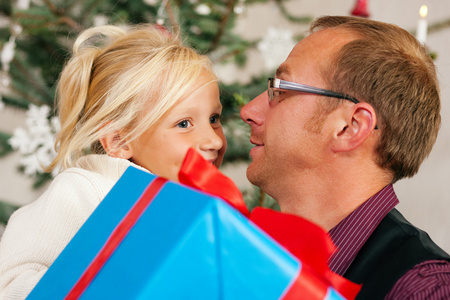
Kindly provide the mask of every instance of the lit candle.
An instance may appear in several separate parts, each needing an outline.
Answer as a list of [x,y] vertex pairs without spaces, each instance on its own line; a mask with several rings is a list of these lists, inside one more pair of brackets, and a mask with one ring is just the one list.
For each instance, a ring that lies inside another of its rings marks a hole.
[[427,34],[427,22],[426,18],[428,9],[426,5],[422,5],[419,12],[420,14],[420,18],[417,27],[416,38],[420,41],[418,42],[424,43],[426,42]]

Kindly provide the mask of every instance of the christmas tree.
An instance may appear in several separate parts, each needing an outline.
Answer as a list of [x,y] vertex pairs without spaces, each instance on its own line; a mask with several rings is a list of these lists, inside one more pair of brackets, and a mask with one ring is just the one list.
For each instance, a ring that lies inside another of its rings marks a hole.
[[[265,0],[230,0],[226,1],[214,0],[207,1],[147,0],[118,1],[114,0],[46,0],[40,1],[19,0],[0,2],[0,17],[4,25],[0,30],[1,64],[2,68],[0,76],[0,107],[9,106],[26,111],[26,128],[18,128],[12,133],[0,132],[0,157],[7,157],[12,151],[19,151],[22,157],[18,167],[25,176],[34,177],[34,187],[38,187],[56,175],[44,173],[41,166],[50,164],[55,154],[53,137],[59,125],[54,104],[55,84],[62,68],[69,56],[72,43],[77,35],[85,28],[106,24],[123,24],[154,23],[165,27],[169,30],[181,30],[187,44],[210,57],[215,65],[231,63],[241,66],[245,66],[249,49],[270,52],[272,45],[283,43],[293,46],[298,39],[289,32],[281,32],[274,29],[270,30],[266,38],[261,40],[247,40],[232,31],[238,17],[256,3],[269,2]],[[223,118],[224,131],[228,140],[228,148],[225,159],[225,163],[248,159],[248,153],[251,146],[249,142],[249,129],[239,118],[239,108],[266,88],[266,80],[277,66],[268,59],[267,73],[261,74],[244,84],[240,83],[224,84],[219,82],[222,102],[224,107]],[[256,189],[245,193],[250,208],[258,205],[275,206],[274,202]],[[284,6],[286,1],[278,0],[273,2],[285,18],[291,22],[307,24],[312,20],[308,17],[298,17],[290,15]],[[6,204],[8,199],[0,199],[0,222],[4,224],[15,207]],[[268,58],[275,56],[271,52]]]

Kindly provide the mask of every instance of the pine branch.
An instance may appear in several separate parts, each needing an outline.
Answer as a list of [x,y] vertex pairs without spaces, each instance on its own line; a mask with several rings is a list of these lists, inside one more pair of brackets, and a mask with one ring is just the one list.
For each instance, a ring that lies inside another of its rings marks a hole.
[[103,3],[103,0],[95,0],[91,2],[90,5],[87,5],[86,9],[83,11],[81,15],[82,17],[80,21],[81,24],[85,24],[86,22],[86,18],[91,17],[92,15],[93,10],[98,6],[99,6],[102,1]]
[[[59,8],[50,1],[48,0],[43,0],[45,5],[47,6],[50,11],[54,16],[59,17],[56,23],[57,24],[65,24],[74,29],[78,31],[81,31],[81,29],[77,22],[72,18],[68,16],[65,9]],[[53,25],[51,21],[49,25],[48,23],[46,26],[51,25]]]
[[40,173],[35,176],[34,177],[33,189],[37,189],[40,188],[50,180],[54,178],[53,177],[51,173]]
[[[38,92],[43,98],[44,99],[48,99],[52,96],[48,94],[46,89],[41,86],[38,84],[36,79],[31,76],[32,72],[31,72],[25,68],[25,67],[19,59],[15,58],[14,58],[11,63],[20,73],[26,80],[26,82],[32,86],[36,92]],[[15,92],[21,95],[30,102],[35,104],[38,105],[47,104],[46,102],[39,99],[30,95],[28,95],[22,92],[17,89],[13,88]]]
[[8,141],[11,136],[12,135],[2,132],[0,132],[0,157],[3,157],[14,150],[12,149],[11,145],[8,142]]
[[19,11],[15,13],[15,18],[19,19],[24,28],[30,31],[46,29],[51,28],[51,26],[65,24],[79,32],[82,29],[74,19],[64,14],[64,10],[57,10],[57,12],[51,11],[43,11],[42,8],[39,12],[38,10],[32,11]]
[[175,34],[178,34],[180,30],[180,26],[175,17],[174,13],[172,9],[171,4],[172,0],[171,2],[170,0],[166,2],[165,7],[166,11],[168,15],[169,20],[172,25],[172,29],[173,29]]
[[432,34],[433,33],[446,29],[449,27],[450,27],[450,19],[448,19],[443,21],[432,23],[428,28],[428,33]]
[[[427,33],[430,34],[432,34],[446,29],[450,27],[450,19],[445,19],[447,20],[439,21],[435,22],[430,24],[427,29]],[[409,30],[410,33],[415,36],[416,34],[416,29],[412,29],[414,30]]]
[[[23,26],[24,24],[26,28],[30,27],[26,24],[23,23],[28,23],[31,21],[44,21],[48,19],[49,18],[41,13],[43,12],[42,11],[31,13],[23,11],[19,11],[14,14],[15,18],[20,20],[24,20],[26,22],[21,22]],[[35,25],[41,27],[41,24],[39,23]],[[40,13],[42,14],[38,14],[39,13]]]
[[65,24],[72,28],[73,29],[78,32],[81,32],[83,28],[83,27],[78,24],[75,20],[69,17],[65,16],[58,19],[57,24]]
[[[13,86],[10,86],[10,88],[11,92],[23,98],[24,99],[26,99],[27,104],[31,103],[36,105],[39,106],[45,104],[44,102],[39,99],[30,96],[21,91]],[[29,105],[25,106],[28,107],[28,106]]]
[[65,0],[64,3],[65,6],[64,7],[65,10],[69,10],[72,9],[74,5],[78,3],[78,0]]
[[51,1],[47,0],[43,0],[44,3],[54,15],[62,15],[63,13],[60,8],[59,10]]
[[28,109],[29,105],[29,102],[23,98],[19,99],[17,98],[13,98],[9,96],[4,95],[3,98],[3,102],[7,105],[12,107],[16,107],[16,108],[25,110]]
[[312,18],[311,17],[303,16],[300,17],[291,15],[288,11],[284,5],[283,0],[275,0],[275,2],[279,8],[281,10],[280,11],[285,18],[292,22],[298,23],[309,24],[312,20]]
[[214,63],[219,63],[224,62],[230,58],[231,58],[246,52],[248,49],[255,48],[258,42],[256,41],[252,41],[244,48],[234,49],[233,51],[227,52],[222,55],[219,57],[214,59]]
[[0,223],[5,224],[8,222],[9,218],[13,212],[17,209],[18,209],[18,206],[13,205],[5,202],[5,201],[0,200]]
[[230,17],[233,13],[236,1],[237,0],[228,0],[227,5],[227,10],[220,21],[218,30],[214,38],[211,46],[210,51],[214,51],[219,45],[220,41],[222,37],[225,32],[225,28],[230,18]]
[[280,208],[278,204],[273,198],[261,191],[258,187],[254,186],[251,189],[242,191],[244,198],[245,203],[250,212],[251,211],[256,207],[263,207],[272,209],[280,212]]
[[263,207],[264,206],[265,192],[261,189],[260,188],[259,195],[259,206]]

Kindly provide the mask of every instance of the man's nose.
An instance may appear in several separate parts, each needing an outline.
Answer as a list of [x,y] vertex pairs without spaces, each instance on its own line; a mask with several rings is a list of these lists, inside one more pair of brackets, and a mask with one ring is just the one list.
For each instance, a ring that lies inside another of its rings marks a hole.
[[240,116],[243,121],[252,126],[255,125],[262,125],[264,121],[266,112],[269,107],[268,97],[267,94],[267,90],[259,95],[247,104],[241,109]]

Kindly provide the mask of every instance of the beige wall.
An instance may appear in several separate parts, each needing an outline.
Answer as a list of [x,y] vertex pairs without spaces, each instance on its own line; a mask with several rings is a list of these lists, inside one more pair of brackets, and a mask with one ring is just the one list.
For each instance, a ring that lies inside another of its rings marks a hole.
[[[401,201],[399,208],[414,224],[426,230],[437,243],[450,253],[450,237],[448,233],[450,225],[450,141],[450,28],[436,33],[428,35],[427,43],[431,51],[437,52],[438,56],[436,62],[442,87],[442,127],[436,144],[430,156],[424,163],[418,175],[412,179],[404,180],[396,184],[395,188]],[[408,30],[415,30],[419,18],[418,13],[421,4],[427,4],[429,8],[428,22],[431,23],[450,18],[450,1],[444,0],[424,1],[410,0],[399,0],[395,1],[383,0],[372,1],[368,0],[372,19],[395,23]],[[250,38],[261,37],[265,35],[269,26],[285,29],[289,29],[296,33],[303,31],[305,27],[290,24],[281,18],[274,4],[252,5],[243,16],[236,29],[240,33]],[[12,155],[0,161],[0,199],[7,199],[19,204],[24,204],[33,201],[43,190],[31,191],[31,181],[16,172],[18,155]],[[357,0],[291,0],[288,5],[290,11],[294,14],[316,16],[329,14],[340,15],[348,15]],[[257,74],[262,71],[263,65],[261,56],[257,51],[253,51],[250,57],[248,67],[244,70],[237,69],[231,66],[217,68],[218,75],[228,82],[237,77],[244,82],[249,79],[252,74]],[[0,112],[0,129],[12,132],[13,128],[24,125],[23,114],[17,111],[8,109]],[[250,185],[245,178],[245,166],[225,168],[225,172],[233,177],[239,187],[246,187]]]

